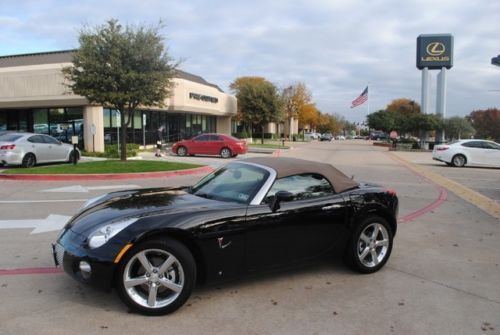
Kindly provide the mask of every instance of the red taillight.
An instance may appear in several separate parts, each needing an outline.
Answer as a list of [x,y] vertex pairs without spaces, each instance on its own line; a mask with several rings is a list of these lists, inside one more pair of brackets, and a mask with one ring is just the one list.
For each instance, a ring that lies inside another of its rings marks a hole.
[[439,151],[443,151],[449,149],[449,147],[447,146],[439,146],[441,147],[437,147],[436,150]]
[[387,194],[392,195],[396,195],[396,191],[394,189],[390,188],[385,188],[384,190]]
[[4,145],[0,146],[0,150],[11,150],[15,149],[16,145],[14,144],[10,144],[8,145]]

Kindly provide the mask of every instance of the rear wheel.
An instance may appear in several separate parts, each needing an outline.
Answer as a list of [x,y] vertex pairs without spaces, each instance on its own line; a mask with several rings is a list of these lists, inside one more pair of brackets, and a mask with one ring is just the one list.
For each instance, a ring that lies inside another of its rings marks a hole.
[[345,259],[348,265],[356,271],[363,273],[372,273],[377,271],[383,267],[389,258],[392,249],[393,239],[393,235],[391,227],[386,220],[378,216],[369,216],[361,221],[354,230],[346,250]]
[[232,153],[230,149],[226,147],[225,147],[221,149],[220,154],[222,158],[230,158],[232,155]]
[[30,152],[23,157],[22,164],[22,166],[25,168],[30,168],[36,165],[36,156]]
[[134,247],[124,258],[118,268],[116,279],[116,287],[121,300],[132,310],[139,313],[149,315],[162,315],[170,313],[181,307],[188,299],[194,287],[196,276],[195,262],[189,250],[181,243],[173,239],[165,238],[146,241]]
[[180,146],[177,150],[178,157],[179,156],[186,156],[187,154],[187,148],[183,146]]
[[466,164],[466,160],[465,156],[464,156],[460,154],[456,154],[452,159],[452,165],[455,167],[462,167]]

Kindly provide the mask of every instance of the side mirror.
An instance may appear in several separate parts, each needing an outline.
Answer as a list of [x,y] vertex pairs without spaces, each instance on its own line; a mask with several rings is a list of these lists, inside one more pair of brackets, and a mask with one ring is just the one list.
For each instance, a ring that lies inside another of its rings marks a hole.
[[270,205],[272,212],[274,212],[280,209],[280,202],[285,201],[289,201],[293,200],[294,196],[291,192],[285,191],[278,191],[274,196],[272,201]]

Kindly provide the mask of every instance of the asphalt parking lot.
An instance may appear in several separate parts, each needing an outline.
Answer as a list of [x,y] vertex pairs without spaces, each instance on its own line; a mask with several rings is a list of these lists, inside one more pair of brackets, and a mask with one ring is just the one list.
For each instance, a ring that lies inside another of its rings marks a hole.
[[[275,155],[304,158],[331,163],[358,180],[375,182],[395,189],[400,199],[400,223],[391,258],[384,269],[372,275],[359,275],[348,270],[337,255],[328,255],[308,265],[242,279],[222,285],[197,288],[185,306],[172,315],[152,318],[128,313],[114,292],[105,293],[83,286],[64,274],[53,271],[49,244],[57,238],[57,220],[45,220],[51,215],[63,221],[70,216],[89,198],[121,188],[186,185],[195,182],[202,175],[182,176],[173,178],[118,181],[50,182],[0,181],[0,324],[0,334],[65,334],[72,332],[87,334],[159,333],[170,334],[362,334],[500,334],[500,268],[499,219],[412,169],[407,164],[416,165],[450,179],[498,203],[500,191],[500,169],[471,168],[459,169],[447,167],[431,160],[430,153],[390,153],[365,141],[338,141],[306,144],[287,151],[279,151]],[[159,159],[189,161],[217,166],[228,161],[212,157],[183,157],[167,156]]]

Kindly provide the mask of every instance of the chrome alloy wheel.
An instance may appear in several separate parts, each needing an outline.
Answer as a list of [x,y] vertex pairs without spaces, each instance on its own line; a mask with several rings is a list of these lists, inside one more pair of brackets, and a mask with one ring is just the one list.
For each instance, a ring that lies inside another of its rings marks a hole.
[[389,248],[389,234],[386,228],[382,224],[376,223],[372,223],[367,225],[360,235],[357,244],[357,255],[361,263],[365,266],[369,268],[375,267],[385,259]]
[[225,148],[221,149],[221,150],[220,154],[222,158],[227,158],[231,157],[231,153],[232,154],[230,149],[228,148]]
[[462,155],[460,154],[456,155],[455,155],[452,160],[452,164],[456,167],[460,167],[464,166],[466,162],[466,158]]
[[167,251],[159,249],[147,249],[141,251],[132,257],[128,262],[123,273],[123,285],[128,296],[136,303],[143,307],[156,309],[164,307],[175,301],[181,293],[183,289],[185,281],[184,271],[179,260]]

